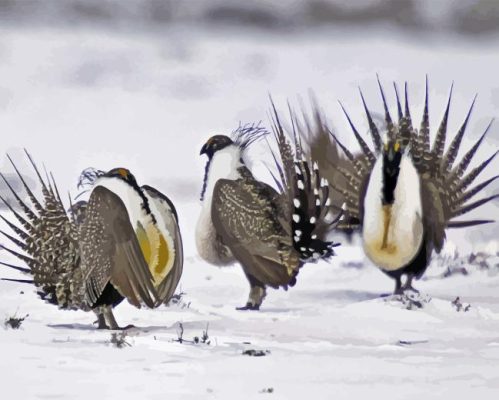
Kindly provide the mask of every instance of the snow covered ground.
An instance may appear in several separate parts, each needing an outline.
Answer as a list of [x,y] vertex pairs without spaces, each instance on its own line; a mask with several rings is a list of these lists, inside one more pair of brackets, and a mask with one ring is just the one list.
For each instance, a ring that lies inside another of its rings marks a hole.
[[[3,147],[29,172],[20,151],[24,146],[54,173],[60,188],[75,193],[76,177],[88,165],[104,169],[127,165],[141,182],[155,185],[176,202],[184,237],[186,260],[180,289],[185,292],[179,303],[152,311],[139,310],[122,303],[115,312],[119,323],[138,326],[129,332],[121,349],[111,342],[111,333],[93,330],[93,314],[60,311],[40,301],[29,286],[0,281],[0,318],[29,315],[18,330],[0,328],[0,390],[2,398],[87,399],[94,395],[104,398],[176,399],[293,398],[341,399],[372,398],[496,398],[499,391],[499,266],[496,258],[489,257],[489,269],[472,264],[467,275],[457,273],[443,279],[455,248],[461,256],[480,249],[496,255],[499,249],[498,227],[449,233],[448,259],[435,261],[418,287],[432,299],[421,308],[408,310],[405,304],[379,296],[392,290],[393,282],[366,261],[358,245],[340,247],[332,264],[307,265],[300,273],[297,286],[288,291],[270,291],[260,313],[234,311],[247,298],[247,283],[239,267],[220,269],[205,264],[196,254],[193,237],[205,160],[197,156],[202,143],[214,133],[228,133],[240,123],[266,119],[269,92],[279,105],[314,90],[333,125],[346,140],[350,136],[335,99],[341,98],[361,126],[365,128],[356,86],[361,85],[372,108],[381,110],[374,75],[376,71],[385,82],[409,80],[414,108],[421,110],[424,76],[428,72],[430,79],[432,127],[438,125],[451,81],[456,81],[450,126],[455,131],[476,91],[479,98],[465,146],[476,140],[499,106],[499,89],[497,40],[490,38],[477,41],[430,36],[418,38],[388,30],[360,34],[350,30],[319,29],[305,34],[259,31],[207,30],[176,26],[155,31],[111,30],[88,28],[0,27],[0,123]],[[493,129],[477,158],[492,154],[499,147],[498,128]],[[498,215],[497,203],[473,214],[477,217]],[[189,342],[208,329],[209,344]],[[452,303],[458,296],[471,309],[458,311]],[[482,178],[490,177],[499,166],[496,160]],[[177,342],[180,322],[184,328],[184,343]],[[263,357],[244,355],[246,350],[263,351]],[[5,158],[0,163],[1,171],[12,172]],[[5,268],[1,276],[18,276]]]

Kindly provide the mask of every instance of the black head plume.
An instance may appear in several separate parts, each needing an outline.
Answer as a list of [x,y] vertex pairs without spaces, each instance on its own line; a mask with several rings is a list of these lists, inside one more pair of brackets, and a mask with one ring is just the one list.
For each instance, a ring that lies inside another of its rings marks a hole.
[[91,167],[84,169],[81,173],[78,179],[77,187],[78,189],[93,185],[98,178],[102,177],[105,173],[104,171]]
[[259,140],[269,133],[262,125],[261,127],[261,121],[257,123],[245,124],[244,125],[240,124],[238,128],[233,131],[231,135],[235,144],[239,146],[243,151],[247,149],[250,145]]

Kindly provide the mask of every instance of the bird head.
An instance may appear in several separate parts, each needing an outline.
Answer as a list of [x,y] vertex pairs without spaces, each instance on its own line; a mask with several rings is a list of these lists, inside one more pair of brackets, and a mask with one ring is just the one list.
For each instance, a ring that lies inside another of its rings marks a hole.
[[216,152],[225,148],[230,145],[235,143],[228,136],[222,135],[215,135],[208,139],[208,140],[203,146],[200,151],[200,155],[206,154],[210,160]]
[[403,152],[402,146],[398,140],[390,140],[385,142],[383,148],[383,172],[390,176],[395,176],[398,172]]
[[126,182],[130,185],[134,187],[138,187],[137,181],[136,180],[134,176],[128,169],[119,167],[120,168],[114,168],[105,173],[102,174],[103,177],[113,178],[117,178],[122,180]]
[[107,172],[91,167],[84,170],[80,175],[78,182],[78,188],[87,187],[92,187],[98,179],[103,177],[112,178],[117,178],[123,180],[134,187],[138,185],[134,176],[128,169],[122,168],[113,168]]

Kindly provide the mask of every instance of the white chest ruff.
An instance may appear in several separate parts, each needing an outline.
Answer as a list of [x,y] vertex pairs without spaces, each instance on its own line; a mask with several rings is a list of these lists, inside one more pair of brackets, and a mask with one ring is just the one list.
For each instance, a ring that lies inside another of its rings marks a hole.
[[122,200],[129,215],[129,220],[134,230],[138,221],[144,226],[146,226],[153,221],[152,220],[151,216],[146,213],[142,206],[142,200],[137,192],[129,185],[117,178],[108,178],[104,177],[98,179],[95,183],[94,187],[100,186],[105,188],[117,195]]
[[211,219],[211,207],[207,208],[203,207],[196,226],[196,245],[198,253],[204,260],[211,264],[219,266],[224,266],[232,264],[235,260],[229,248],[228,248],[221,243]]
[[400,170],[394,193],[394,205],[382,207],[382,157],[378,159],[373,169],[369,182],[364,201],[363,238],[363,244],[364,250],[369,259],[380,268],[387,271],[395,271],[407,265],[417,254],[421,246],[423,234],[421,197],[419,176],[410,159],[404,155],[400,164]]
[[211,214],[213,191],[216,182],[220,179],[229,179],[234,180],[240,177],[237,168],[241,166],[240,157],[240,149],[236,146],[231,145],[226,148],[215,153],[211,161],[208,173],[205,193],[201,213],[198,219],[196,227],[196,244],[198,253],[205,261],[218,266],[223,266],[232,264],[235,260],[229,248],[222,244],[213,224]]

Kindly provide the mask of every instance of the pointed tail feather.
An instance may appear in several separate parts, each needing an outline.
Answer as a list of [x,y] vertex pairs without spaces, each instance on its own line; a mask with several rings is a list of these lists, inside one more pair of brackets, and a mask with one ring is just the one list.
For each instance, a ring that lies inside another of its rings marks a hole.
[[447,152],[443,158],[442,167],[443,172],[446,173],[451,169],[454,162],[456,158],[463,138],[475,103],[476,101],[477,95],[475,95],[464,121],[460,128],[458,132],[452,141]]
[[468,205],[461,207],[457,209],[453,210],[451,218],[454,218],[469,212],[482,205],[488,202],[497,198],[499,198],[499,194],[496,194],[476,201]]
[[294,153],[291,146],[287,140],[285,132],[280,120],[279,115],[275,106],[275,105],[270,97],[272,109],[271,120],[272,120],[274,136],[277,143],[282,165],[282,169],[284,178],[284,182],[286,183],[285,187],[290,188],[290,185],[292,185],[293,177],[293,171]]
[[499,175],[497,175],[479,184],[475,187],[464,193],[462,195],[458,200],[458,204],[463,204],[469,200],[474,196],[480,192],[491,183],[496,180],[499,176]]
[[421,136],[421,140],[423,147],[423,154],[429,153],[430,149],[430,138],[429,117],[428,102],[429,102],[428,79],[426,75],[425,86],[425,96],[423,116],[420,128],[419,136]]
[[0,265],[4,265],[5,266],[21,272],[30,274],[31,272],[32,271],[28,268],[27,268],[16,266],[12,264],[7,263],[0,261]]
[[40,172],[33,159],[29,152],[25,149],[25,153],[33,168],[38,178],[42,188],[42,193],[45,199],[49,197],[51,195],[50,194],[44,180],[43,179]]
[[455,168],[452,175],[455,179],[461,178],[471,161],[479,147],[482,142],[487,134],[491,126],[492,126],[493,120],[491,120],[484,132],[469,151],[465,155],[460,162]]
[[357,130],[342,103],[338,101],[342,109],[353,132],[356,139],[360,146],[363,153],[367,158],[368,159],[371,166],[375,163],[376,159],[376,158],[369,147],[363,139]]
[[468,227],[485,224],[496,222],[493,220],[470,220],[468,221],[450,221],[447,225],[448,228],[463,228]]
[[29,257],[13,250],[4,246],[5,245],[0,245],[0,249],[1,248],[13,255],[19,259],[24,262],[31,268],[36,264],[37,264],[37,261],[32,258]]
[[394,90],[396,98],[397,108],[399,124],[400,124],[401,120],[402,120],[403,116],[402,108],[400,100],[397,86],[395,82],[393,82]]
[[348,150],[346,146],[342,144],[342,143],[336,136],[332,131],[328,130],[329,134],[330,134],[341,149],[347,158],[347,159],[351,161],[355,167],[359,172],[364,172],[367,170],[367,166],[357,157],[354,157],[352,153]]
[[31,233],[33,232],[34,228],[32,224],[21,216],[18,212],[14,210],[12,206],[1,196],[0,195],[0,199],[4,204],[13,214],[22,226]]
[[450,108],[451,101],[452,97],[453,87],[454,84],[452,83],[449,94],[447,105],[440,125],[435,138],[432,150],[432,155],[434,164],[440,161],[442,157],[445,145],[447,128],[448,119]]
[[31,202],[37,211],[39,212],[43,209],[40,203],[27,184],[25,180],[15,164],[10,156],[7,153],[7,157],[14,169],[26,192]]
[[499,152],[499,151],[496,151],[493,155],[480,164],[479,166],[475,168],[463,178],[457,187],[457,192],[461,192],[467,189],[473,182],[477,177],[485,168],[496,156]]
[[360,88],[359,87],[359,91],[368,122],[369,127],[372,139],[374,143],[376,151],[380,151],[382,146],[381,139],[377,126],[375,124],[368,108],[362,92]]
[[394,125],[390,114],[389,111],[385,96],[384,91],[379,78],[378,73],[377,76],[377,80],[382,100],[385,113],[385,120],[387,128],[388,137],[393,140],[395,137]]
[[12,194],[23,211],[30,221],[31,222],[35,222],[38,218],[32,210],[27,206],[25,202],[24,203],[18,194],[13,188],[4,175],[4,174],[0,173],[0,175]]
[[33,280],[21,279],[2,278],[1,278],[1,280],[6,281],[14,282],[19,283],[34,284],[34,282]]
[[405,104],[404,117],[406,118],[408,125],[411,131],[413,129],[412,124],[412,120],[410,112],[409,100],[408,89],[408,84],[406,81],[404,84]]
[[29,235],[24,231],[18,227],[10,221],[0,214],[0,219],[2,219],[9,227],[11,229],[23,240],[25,240],[29,238]]
[[0,229],[0,233],[21,249],[24,250],[26,249],[26,243],[23,242],[15,238],[4,231]]

